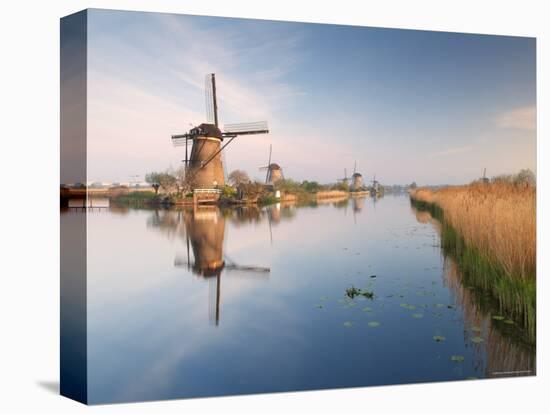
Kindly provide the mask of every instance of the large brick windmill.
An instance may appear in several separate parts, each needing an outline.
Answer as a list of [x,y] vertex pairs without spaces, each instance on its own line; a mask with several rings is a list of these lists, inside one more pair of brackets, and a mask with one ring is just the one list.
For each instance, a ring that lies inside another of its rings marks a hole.
[[[205,189],[221,187],[225,184],[224,170],[222,152],[237,136],[242,135],[265,134],[269,132],[266,121],[232,124],[225,124],[222,132],[218,125],[218,108],[216,90],[215,73],[206,75],[206,108],[207,122],[192,128],[189,132],[171,136],[174,146],[185,146],[185,164],[186,182],[194,189],[201,188]],[[190,156],[188,149],[190,142],[192,145]]]

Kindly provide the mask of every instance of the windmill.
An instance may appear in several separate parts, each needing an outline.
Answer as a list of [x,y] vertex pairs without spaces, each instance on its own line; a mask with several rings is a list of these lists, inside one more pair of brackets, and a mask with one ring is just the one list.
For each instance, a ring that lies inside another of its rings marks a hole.
[[487,184],[489,183],[489,178],[486,177],[486,168],[484,168],[483,176],[482,179],[482,183]]
[[259,171],[266,170],[265,184],[270,184],[272,185],[279,181],[284,179],[284,177],[281,166],[276,163],[271,163],[272,149],[272,145],[270,144],[268,161],[267,165],[259,168]]
[[352,176],[351,185],[351,190],[354,191],[358,191],[363,185],[362,175],[356,171],[356,161],[354,164],[354,172]]
[[[225,185],[224,163],[222,151],[238,136],[245,135],[265,134],[269,132],[266,121],[231,124],[225,124],[222,132],[219,127],[218,110],[215,74],[211,73],[206,76],[205,89],[206,108],[207,122],[191,128],[187,133],[172,135],[173,146],[185,146],[185,172],[186,182],[193,188],[214,188]],[[189,155],[189,144],[193,144]]]
[[348,185],[348,182],[349,180],[347,176],[347,169],[344,169],[344,177],[337,180],[337,181],[341,182],[345,185]]
[[379,183],[376,179],[376,174],[374,174],[373,180],[371,180],[372,185],[371,190],[371,194],[374,195],[378,195],[380,191],[380,188]]

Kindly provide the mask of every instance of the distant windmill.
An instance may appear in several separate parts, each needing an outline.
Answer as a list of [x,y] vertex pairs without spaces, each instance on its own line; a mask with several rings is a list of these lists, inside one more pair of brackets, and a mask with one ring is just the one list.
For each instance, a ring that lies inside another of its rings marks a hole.
[[358,191],[363,185],[362,175],[356,171],[356,161],[354,164],[354,172],[352,176],[351,185],[351,189],[354,191]]
[[[225,185],[224,165],[222,152],[237,136],[242,135],[264,134],[269,133],[267,122],[265,121],[224,125],[224,131],[220,130],[218,124],[218,107],[217,103],[215,73],[206,75],[206,106],[207,122],[192,128],[186,133],[171,136],[174,146],[185,146],[185,164],[186,180],[191,184],[192,188],[211,188]],[[191,141],[192,145],[190,157],[188,151],[188,145]],[[223,145],[223,140],[227,140]]]
[[276,163],[271,163],[272,149],[272,145],[270,144],[268,161],[267,165],[259,168],[261,172],[261,170],[266,170],[266,174],[265,183],[268,184],[274,184],[278,181],[283,180],[284,178],[281,166]]
[[372,185],[371,190],[371,194],[376,195],[380,192],[379,183],[376,179],[376,174],[374,174],[373,180],[371,180]]
[[483,176],[482,178],[482,182],[485,184],[489,183],[489,178],[486,177],[486,168],[484,168]]
[[337,180],[337,181],[341,182],[345,185],[348,185],[349,178],[347,176],[347,169],[344,169],[344,177]]

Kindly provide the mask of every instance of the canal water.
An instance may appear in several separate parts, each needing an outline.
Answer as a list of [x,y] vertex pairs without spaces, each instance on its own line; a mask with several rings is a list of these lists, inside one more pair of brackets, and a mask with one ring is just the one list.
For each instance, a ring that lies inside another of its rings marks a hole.
[[88,394],[91,403],[135,401],[266,392],[273,392],[531,375],[535,374],[535,350],[523,342],[521,333],[511,321],[505,324],[475,291],[464,286],[454,260],[442,254],[438,224],[428,213],[414,211],[407,196],[387,196],[379,199],[361,198],[304,206],[278,204],[267,207],[246,207],[222,210],[216,207],[161,210],[109,208],[64,212],[62,220],[75,214],[87,214]]

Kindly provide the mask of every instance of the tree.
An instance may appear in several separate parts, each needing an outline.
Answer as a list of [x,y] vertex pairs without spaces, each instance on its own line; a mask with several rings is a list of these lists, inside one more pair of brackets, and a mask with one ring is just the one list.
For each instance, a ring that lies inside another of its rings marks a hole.
[[162,188],[163,191],[167,192],[175,187],[177,181],[175,176],[169,169],[165,172],[155,172],[147,173],[145,177],[146,182],[150,183],[153,187],[158,186],[154,191],[158,192],[158,187]]
[[307,192],[315,193],[319,191],[320,190],[320,186],[318,182],[314,181],[310,181],[304,180],[301,185],[302,188]]
[[534,172],[529,169],[522,169],[516,176],[513,181],[517,184],[522,184],[528,186],[535,186],[536,184],[536,178]]
[[261,196],[265,194],[266,191],[263,183],[257,182],[250,182],[242,183],[238,186],[238,190],[242,197],[243,198],[251,200],[254,200]]
[[417,183],[413,181],[410,185],[409,187],[412,189],[416,189],[417,187]]
[[229,174],[228,179],[231,184],[236,187],[238,187],[242,184],[250,183],[250,179],[248,175],[245,171],[236,169]]

